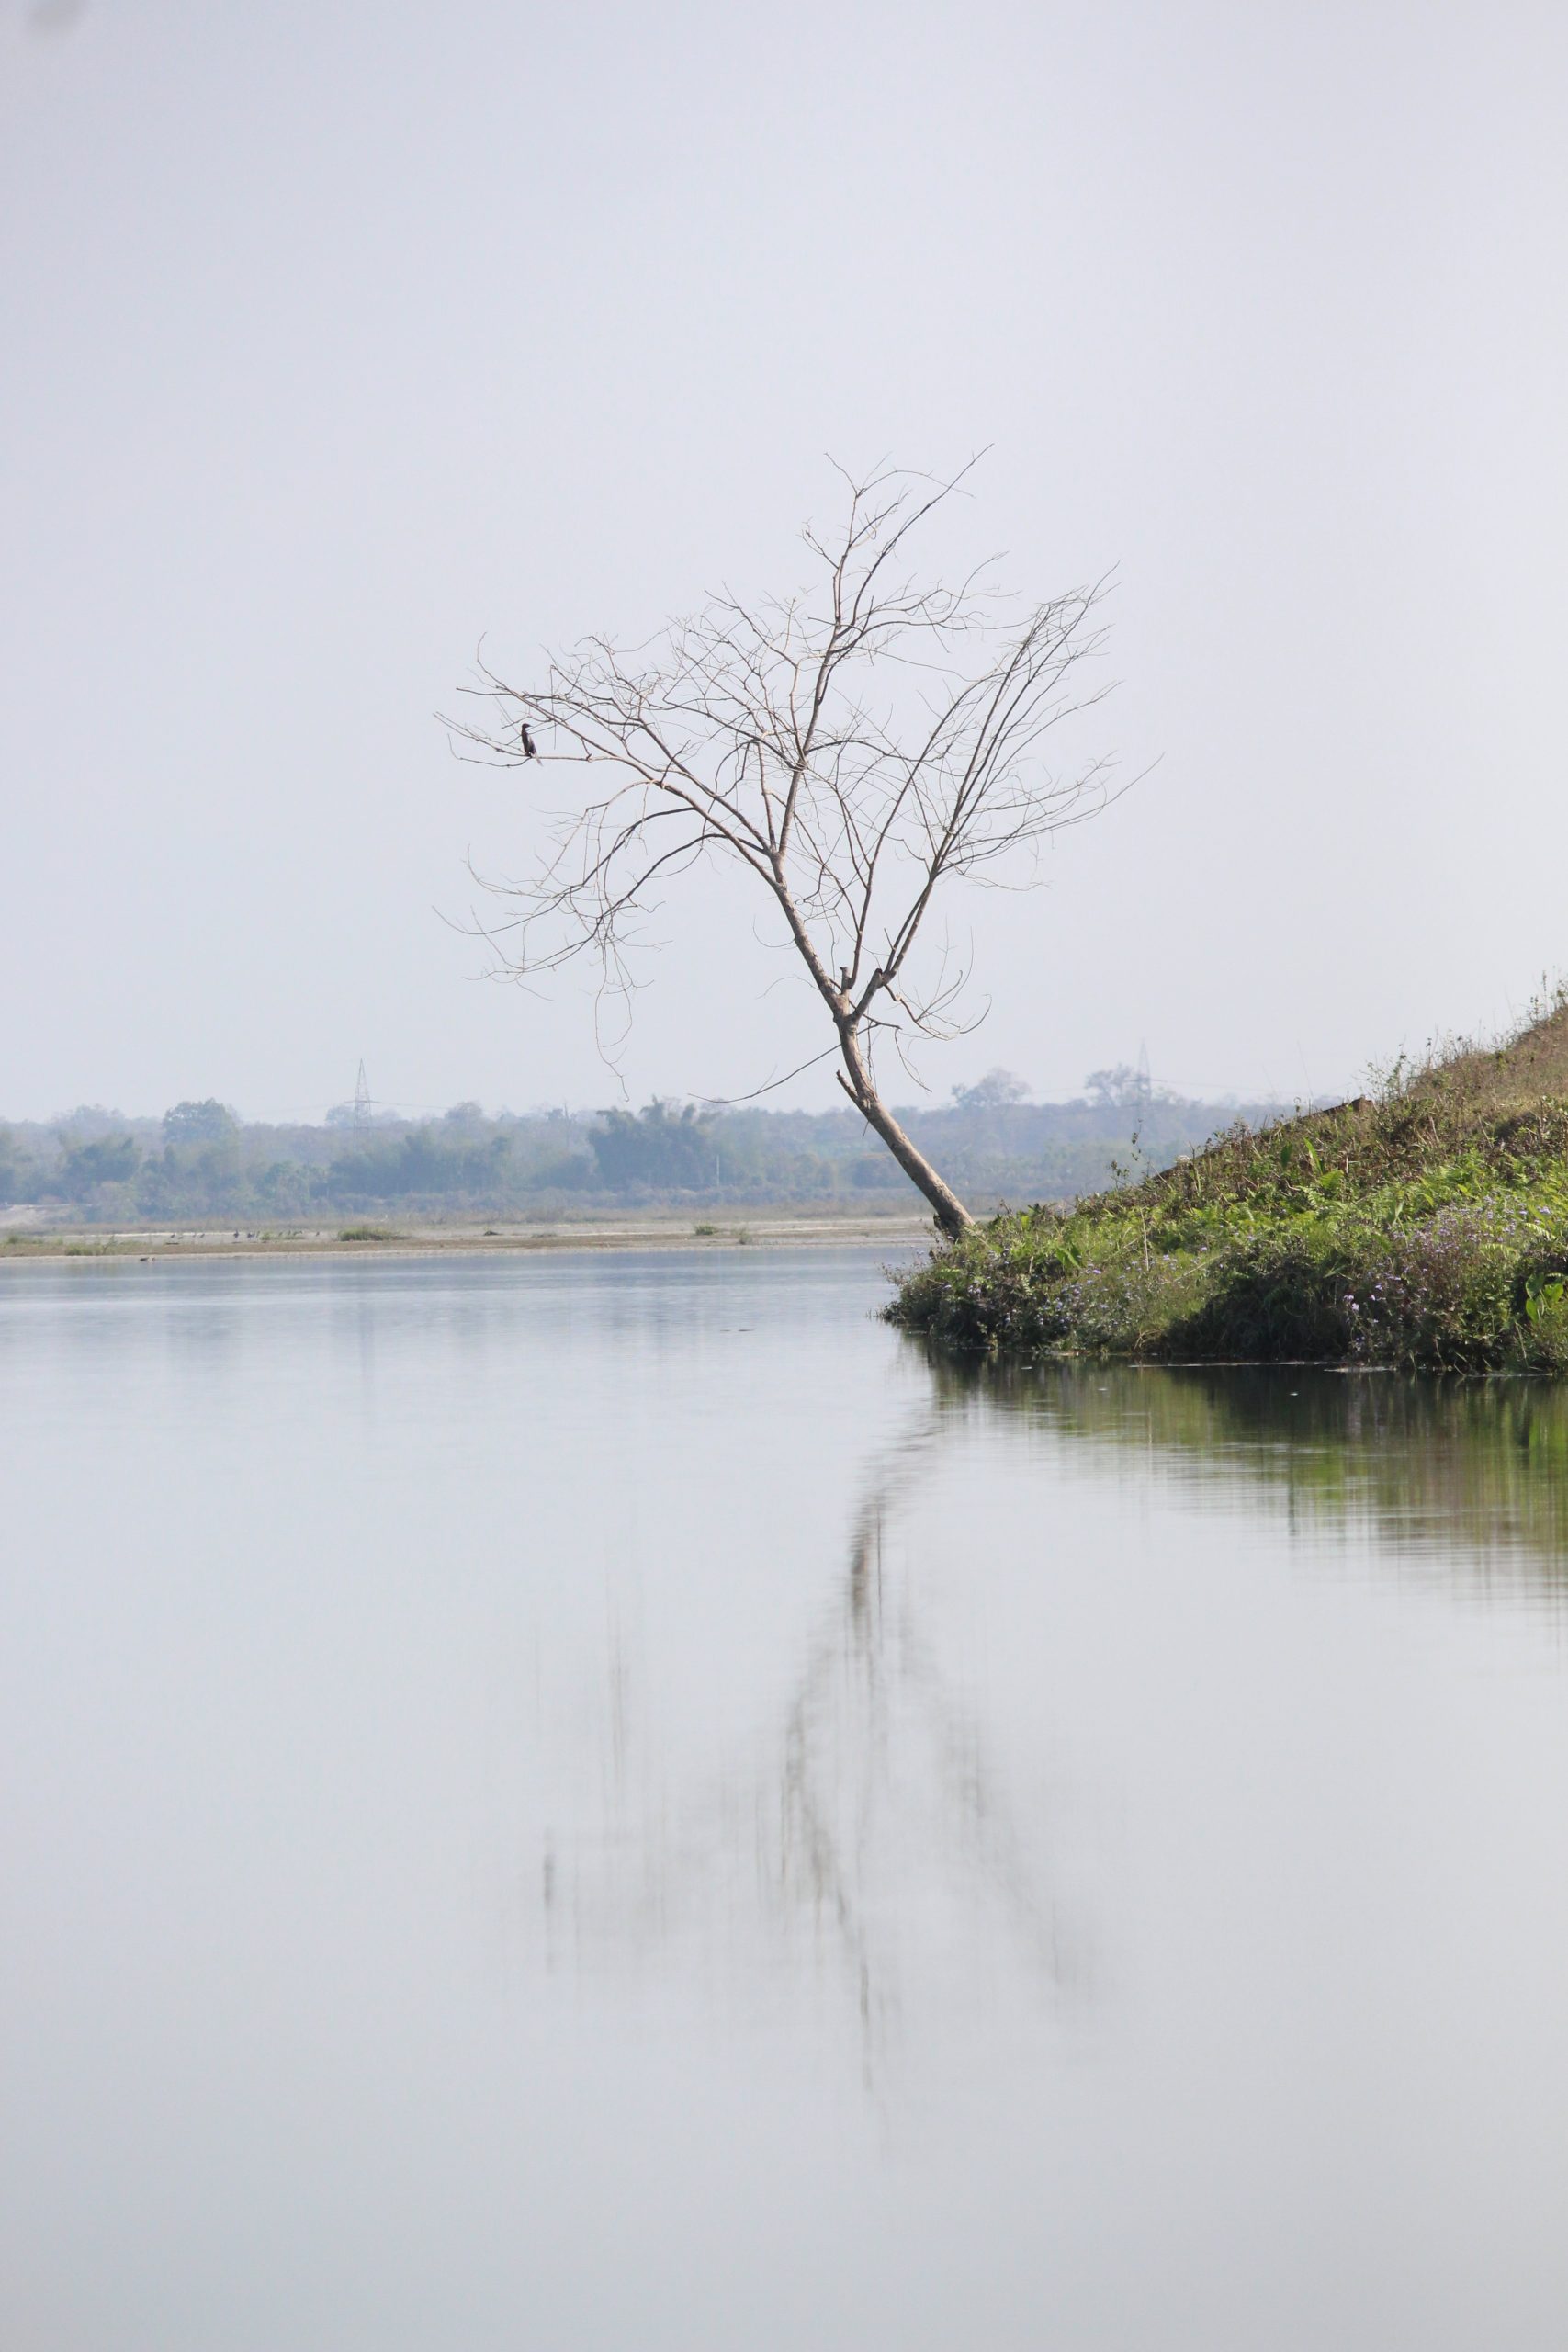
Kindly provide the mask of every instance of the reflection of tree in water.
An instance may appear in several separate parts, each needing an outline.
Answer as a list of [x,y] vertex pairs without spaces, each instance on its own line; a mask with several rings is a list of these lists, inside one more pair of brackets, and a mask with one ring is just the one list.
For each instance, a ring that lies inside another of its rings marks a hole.
[[638,1649],[613,1638],[600,1820],[549,1846],[543,1870],[547,1940],[558,1960],[678,1955],[683,1975],[718,1973],[747,1997],[762,1997],[783,1978],[830,1987],[871,2075],[897,2030],[911,2040],[924,2017],[985,2003],[1008,1968],[1050,1998],[1084,1984],[1082,1947],[1063,1923],[1064,1864],[1055,1810],[1008,1743],[1008,1716],[986,1724],[963,1666],[968,1613],[953,1641],[934,1637],[936,1596],[909,1575],[900,1537],[921,1484],[949,1439],[979,1422],[1032,1446],[1058,1444],[1066,1472],[1106,1449],[1167,1487],[1273,1509],[1306,1539],[1365,1543],[1391,1572],[1556,1611],[1568,1601],[1568,1386],[1516,1380],[1443,1381],[1284,1367],[1125,1368],[1077,1363],[1030,1369],[936,1363],[934,1401],[871,1468],[830,1605],[765,1716],[760,1743],[732,1767],[689,1771],[679,1802],[663,1801],[659,1758],[639,1711]]
[[951,1410],[982,1412],[1008,1424],[1137,1449],[1152,1464],[1181,1479],[1247,1486],[1258,1498],[1278,1498],[1294,1530],[1315,1535],[1369,1534],[1384,1554],[1426,1560],[1453,1581],[1568,1596],[1568,1385],[1544,1380],[1337,1373],[1313,1367],[1131,1367],[1073,1363],[1025,1368],[946,1362],[932,1365],[940,1394]]
[[620,1771],[628,1745],[624,1655],[612,1641],[607,1775],[626,1799],[615,1834],[546,1853],[543,1887],[552,1950],[590,1961],[604,1945],[642,1953],[694,1937],[708,1962],[718,1952],[753,1985],[756,1971],[813,1975],[850,1994],[867,2081],[894,2026],[931,1997],[981,2001],[998,1971],[1019,1967],[1039,1993],[1055,1996],[1084,1985],[1083,1951],[1066,1930],[1045,1851],[1048,1807],[1043,1788],[1022,1802],[964,1687],[921,1634],[915,1598],[897,1554],[896,1521],[939,1446],[950,1414],[941,1407],[923,1415],[877,1462],[852,1520],[846,1566],[829,1612],[807,1646],[757,1766],[713,1775],[705,1795],[671,1810],[660,1806],[651,1772]]

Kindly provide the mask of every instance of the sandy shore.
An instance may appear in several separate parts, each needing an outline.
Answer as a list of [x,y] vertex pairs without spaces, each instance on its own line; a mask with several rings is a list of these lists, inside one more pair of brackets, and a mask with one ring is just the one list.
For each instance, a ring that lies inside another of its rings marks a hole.
[[896,1250],[929,1245],[934,1237],[929,1218],[902,1216],[763,1213],[696,1218],[662,1214],[541,1223],[431,1224],[362,1221],[324,1227],[135,1229],[12,1224],[0,1234],[0,1266],[55,1260],[224,1257],[387,1256],[491,1252],[856,1246],[880,1244]]

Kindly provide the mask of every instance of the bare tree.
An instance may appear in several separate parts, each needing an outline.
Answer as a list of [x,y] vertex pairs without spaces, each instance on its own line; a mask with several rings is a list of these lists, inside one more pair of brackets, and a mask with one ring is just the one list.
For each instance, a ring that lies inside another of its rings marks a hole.
[[633,983],[627,955],[671,877],[703,860],[721,860],[770,901],[831,1023],[839,1083],[953,1237],[973,1220],[895,1116],[877,1078],[879,1048],[906,1053],[912,1039],[955,1036],[968,967],[927,939],[938,893],[960,880],[1018,880],[1043,839],[1104,805],[1108,761],[1061,777],[1042,764],[1042,738],[1107,689],[1083,689],[1075,673],[1103,639],[1094,617],[1103,582],[1028,606],[999,593],[986,564],[953,587],[921,579],[907,568],[909,537],[957,488],[969,468],[942,481],[888,469],[846,484],[848,511],[835,535],[803,534],[817,572],[813,587],[748,604],[727,591],[642,648],[624,650],[598,637],[551,661],[542,684],[512,684],[483,663],[468,692],[491,705],[479,721],[447,721],[462,754],[508,764],[580,763],[592,775],[557,823],[549,854],[528,879],[489,886],[512,910],[485,930],[511,976],[529,978],[586,955],[599,960],[604,989],[624,997]]

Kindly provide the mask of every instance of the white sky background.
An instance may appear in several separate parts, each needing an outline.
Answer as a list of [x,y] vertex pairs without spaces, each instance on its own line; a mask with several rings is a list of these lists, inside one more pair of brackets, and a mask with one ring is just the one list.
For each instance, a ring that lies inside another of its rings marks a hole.
[[[438,921],[470,901],[462,859],[519,868],[536,833],[524,781],[453,764],[436,725],[485,630],[498,658],[600,628],[637,638],[713,584],[793,585],[799,524],[834,503],[823,454],[942,468],[994,443],[951,544],[1008,550],[1007,577],[1043,594],[1119,564],[1112,666],[1122,684],[1095,738],[1154,774],[1105,819],[1056,845],[1045,892],[982,899],[974,916],[988,1023],[926,1066],[936,1093],[1000,1060],[1052,1095],[1146,1043],[1156,1077],[1196,1090],[1325,1091],[1438,1029],[1499,1023],[1568,962],[1563,681],[1568,624],[1568,10],[1539,5],[1089,5],[558,7],[227,0],[0,0],[0,1114],[44,1116],[82,1100],[143,1111],[215,1092],[254,1115],[319,1114],[367,1063],[377,1097],[412,1106],[611,1101],[584,983],[537,1000],[478,979],[481,953]],[[629,1092],[740,1092],[824,1042],[804,1000],[707,892],[673,903],[622,1070]],[[774,1102],[831,1099],[825,1070]]]

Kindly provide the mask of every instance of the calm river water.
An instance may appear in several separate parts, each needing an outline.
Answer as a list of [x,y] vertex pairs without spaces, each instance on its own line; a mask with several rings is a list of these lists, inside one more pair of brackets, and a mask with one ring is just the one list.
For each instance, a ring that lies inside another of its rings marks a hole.
[[871,1317],[884,1286],[871,1253],[739,1253],[7,1268],[0,1280],[0,1718],[4,1893],[0,2340],[12,2352],[1549,2352],[1568,2324],[1568,1402],[1546,1387],[1271,1374],[1073,1371],[1013,1380],[942,1374]]

